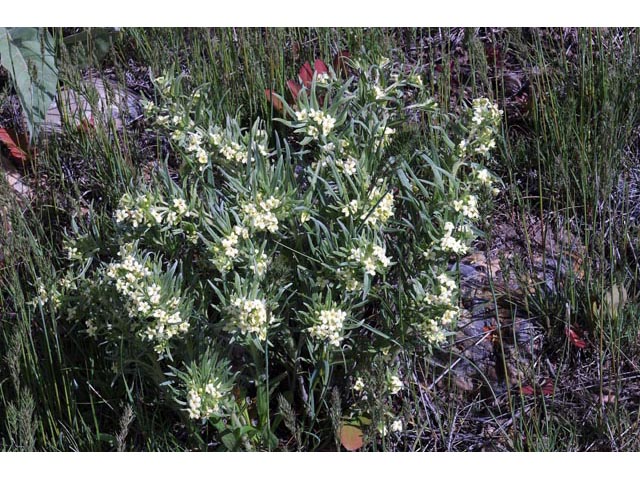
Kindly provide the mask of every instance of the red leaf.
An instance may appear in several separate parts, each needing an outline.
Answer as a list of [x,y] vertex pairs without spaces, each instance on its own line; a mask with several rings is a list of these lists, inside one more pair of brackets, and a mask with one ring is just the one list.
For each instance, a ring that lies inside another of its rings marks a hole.
[[520,390],[522,395],[530,396],[541,393],[543,395],[553,395],[554,389],[553,381],[549,379],[544,379],[539,386],[535,387],[531,385],[526,385],[522,386]]
[[360,428],[352,425],[342,425],[339,430],[339,434],[341,442],[344,448],[350,451],[354,451],[360,449],[363,445],[363,434]]
[[552,380],[550,379],[546,379],[542,382],[541,386],[542,394],[545,395],[553,395],[554,391],[554,384]]
[[535,391],[533,386],[529,385],[526,385],[521,387],[521,393],[524,395],[534,395]]
[[568,338],[570,342],[576,346],[576,347],[581,349],[586,347],[586,342],[582,339],[578,333],[570,327],[566,327],[565,332],[565,334]]
[[316,74],[327,73],[328,73],[328,69],[326,65],[322,60],[318,59],[316,59],[314,63],[314,67]]
[[281,100],[275,96],[273,91],[269,89],[265,89],[265,93],[267,97],[267,99],[271,102],[273,106],[276,111],[281,112],[283,111],[283,105]]
[[302,80],[304,86],[308,88],[310,87],[313,76],[313,71],[309,62],[305,62],[305,63],[301,68],[299,72],[300,79]]
[[93,130],[95,130],[95,126],[94,117],[90,114],[89,119],[85,118],[81,120],[77,127],[77,131],[89,132]]
[[27,152],[20,147],[17,142],[18,142],[17,137],[14,141],[15,136],[15,132],[13,136],[4,128],[0,127],[0,143],[4,145],[7,148],[10,159],[22,165],[27,162],[29,156]]
[[287,85],[295,101],[296,101],[301,90],[301,86],[296,82],[293,80],[287,80]]

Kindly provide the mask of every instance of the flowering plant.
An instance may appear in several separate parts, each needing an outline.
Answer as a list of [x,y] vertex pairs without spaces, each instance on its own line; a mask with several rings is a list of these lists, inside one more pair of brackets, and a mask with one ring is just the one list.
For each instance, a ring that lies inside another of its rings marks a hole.
[[[202,91],[182,94],[180,79],[167,74],[155,80],[158,97],[144,107],[152,126],[167,135],[180,159],[180,186],[165,170],[156,184],[134,187],[122,197],[102,242],[87,242],[97,226],[79,226],[69,239],[71,285],[64,289],[59,308],[81,310],[85,331],[109,351],[127,342],[131,351],[148,351],[164,378],[185,418],[212,422],[223,438],[230,427],[219,419],[233,416],[239,445],[273,447],[278,416],[272,411],[276,394],[296,404],[306,446],[313,449],[325,440],[316,435],[330,419],[328,393],[377,363],[386,373],[382,395],[401,396],[406,382],[390,363],[399,349],[425,351],[446,341],[459,313],[456,276],[450,265],[472,245],[483,202],[490,199],[493,178],[484,165],[495,145],[500,112],[484,98],[473,103],[466,118],[459,119],[441,112],[416,71],[408,72],[386,60],[373,62],[364,58],[350,63],[354,75],[342,80],[322,62],[302,67],[300,84],[290,83],[293,102],[269,92],[283,109],[276,129],[259,119],[246,129],[233,117],[220,124],[214,121]],[[403,426],[396,419],[390,427],[397,433]],[[257,405],[251,410],[247,398]]]

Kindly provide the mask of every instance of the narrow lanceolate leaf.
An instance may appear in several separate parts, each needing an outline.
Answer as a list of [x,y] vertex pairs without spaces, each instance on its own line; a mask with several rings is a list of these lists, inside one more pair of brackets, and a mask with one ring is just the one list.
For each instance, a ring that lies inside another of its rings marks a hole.
[[44,29],[34,28],[8,28],[0,27],[0,63],[8,72],[12,80],[25,114],[28,128],[32,138],[36,136],[39,125],[43,122],[48,108],[51,104],[55,96],[58,77],[58,73],[55,61],[52,35]]

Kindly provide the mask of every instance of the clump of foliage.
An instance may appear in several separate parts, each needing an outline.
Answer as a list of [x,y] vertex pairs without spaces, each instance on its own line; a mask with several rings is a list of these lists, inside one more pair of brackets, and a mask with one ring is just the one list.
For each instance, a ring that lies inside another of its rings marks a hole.
[[[448,339],[459,313],[455,262],[478,236],[479,208],[492,197],[494,179],[483,165],[491,156],[501,112],[486,99],[475,100],[460,118],[441,112],[416,72],[393,66],[388,60],[352,60],[350,77],[343,79],[320,61],[309,82],[303,82],[291,104],[280,96],[283,116],[273,128],[259,118],[247,129],[230,116],[223,126],[214,122],[205,87],[184,93],[181,79],[168,72],[154,81],[158,98],[145,103],[145,112],[153,127],[168,137],[181,158],[179,180],[164,167],[152,185],[131,185],[109,222],[78,221],[67,237],[68,268],[57,273],[55,283],[41,285],[33,308],[46,310],[91,344],[103,370],[94,374],[110,378],[111,385],[123,385],[130,396],[144,395],[144,402],[164,405],[189,426],[189,434],[205,445],[231,449],[276,449],[288,429],[299,449],[329,448],[343,425],[364,429],[369,439],[403,430],[394,408],[408,381],[394,360],[400,352],[428,351]],[[386,406],[383,415],[370,411],[368,398]]]

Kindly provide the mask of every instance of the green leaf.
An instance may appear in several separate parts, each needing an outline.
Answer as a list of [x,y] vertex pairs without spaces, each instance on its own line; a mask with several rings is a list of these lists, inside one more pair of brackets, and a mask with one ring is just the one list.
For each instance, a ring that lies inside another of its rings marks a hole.
[[222,434],[221,441],[228,451],[236,451],[239,449],[240,443],[237,437],[232,433],[228,433],[223,435]]
[[58,72],[55,62],[53,43],[53,39],[50,33],[44,29],[34,28],[8,28],[0,27],[0,63],[8,72],[11,77],[27,120],[27,125],[32,138],[36,137],[39,126],[44,121],[47,110],[53,101],[55,96],[58,79]]
[[86,58],[80,59],[82,67],[90,66],[90,55],[94,56],[97,62],[101,62],[107,55],[112,47],[114,37],[119,34],[119,29],[113,28],[88,28],[80,32],[65,37],[63,41],[66,46],[70,48],[82,46],[86,54]]

